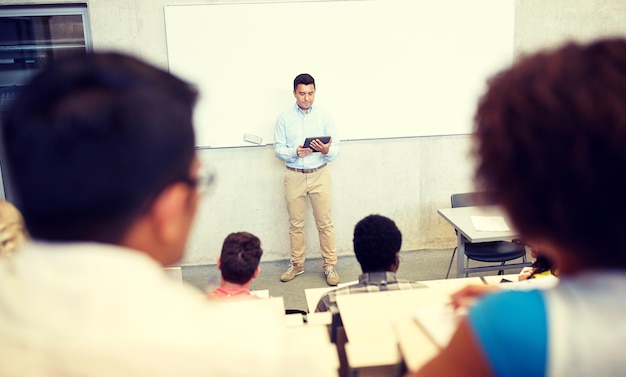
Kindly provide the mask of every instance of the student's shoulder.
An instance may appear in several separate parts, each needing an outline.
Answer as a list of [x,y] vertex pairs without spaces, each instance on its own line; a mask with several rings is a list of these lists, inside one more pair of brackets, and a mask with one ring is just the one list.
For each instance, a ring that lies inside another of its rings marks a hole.
[[[472,330],[476,341],[480,344],[496,375],[505,375],[504,370],[529,371],[526,375],[541,375],[545,369],[546,361],[548,324],[542,290],[512,291],[507,290],[487,295],[474,306],[469,309],[467,323]],[[525,358],[520,358],[519,353],[512,350],[529,350]],[[533,360],[532,364],[527,364],[527,360]]]
[[535,321],[545,322],[546,314],[545,302],[543,292],[544,291],[537,289],[523,291],[515,290],[504,290],[488,294],[482,298],[473,306],[469,308],[468,317],[471,323],[478,326],[481,323],[495,328],[501,325],[504,329],[509,328],[510,323],[531,323]]

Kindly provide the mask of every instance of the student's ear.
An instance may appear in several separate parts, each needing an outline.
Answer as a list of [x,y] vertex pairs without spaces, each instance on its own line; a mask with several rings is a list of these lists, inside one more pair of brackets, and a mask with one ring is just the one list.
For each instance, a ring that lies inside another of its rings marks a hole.
[[256,279],[259,275],[261,270],[261,267],[259,266],[257,266],[256,270],[252,278],[252,279]]
[[121,245],[141,251],[150,256],[163,265],[168,265],[179,261],[182,257],[195,212],[197,202],[189,200],[189,187],[182,183],[176,183],[167,187],[155,198],[147,212],[135,221],[120,241]]
[[182,183],[171,185],[163,190],[154,202],[152,208],[151,212],[156,231],[156,235],[162,242],[169,243],[179,239],[183,230],[180,226],[184,225],[188,203],[188,186]]
[[218,271],[219,270],[221,270],[221,257],[218,257],[217,264]]
[[399,252],[396,252],[393,267],[393,272],[397,272],[398,268],[399,270],[399,265],[400,261]]

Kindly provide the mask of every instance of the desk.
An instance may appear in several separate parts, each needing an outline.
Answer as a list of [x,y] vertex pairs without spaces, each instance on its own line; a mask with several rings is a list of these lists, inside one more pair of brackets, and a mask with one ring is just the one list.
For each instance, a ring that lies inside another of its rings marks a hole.
[[[543,276],[531,279],[521,281],[517,281],[519,275],[515,274],[510,275],[488,276],[483,277],[488,285],[498,285],[500,288],[508,290],[517,290],[540,289],[548,289],[554,287],[558,282],[558,278],[554,276]],[[500,283],[503,278],[511,281],[510,282]]]
[[[391,375],[398,367],[402,360],[401,354],[398,346],[398,339],[393,323],[396,318],[410,319],[412,309],[415,303],[414,296],[415,291],[428,291],[428,287],[421,289],[374,292],[337,296],[337,304],[341,313],[344,328],[348,342],[345,346],[348,365],[352,371],[368,371],[363,374],[380,375]],[[414,323],[417,336],[427,337]]]
[[479,277],[472,278],[428,281],[420,282],[430,288],[376,292],[337,296],[337,302],[348,341],[346,348],[347,359],[351,369],[358,371],[363,369],[373,372],[372,367],[376,365],[383,376],[386,372],[393,371],[403,359],[409,370],[415,371],[438,353],[439,347],[432,339],[418,324],[415,319],[416,310],[422,308],[442,308],[448,303],[450,293],[468,284],[483,284]]
[[311,288],[305,289],[305,295],[309,314],[314,312],[321,297],[328,292],[341,287],[358,283],[358,279],[354,281],[347,282],[345,283],[341,283],[336,286],[330,286],[315,288]]
[[[339,366],[339,360],[335,346],[330,340],[326,326],[314,326],[304,325],[302,326],[295,326],[286,328],[287,339],[289,339],[290,347],[297,349],[304,353],[315,355],[316,364],[315,368],[321,377],[336,377]],[[296,369],[293,374],[298,376],[298,372]]]
[[434,340],[432,336],[419,325],[416,319],[416,311],[446,308],[450,294],[469,284],[484,284],[481,278],[477,277],[448,279],[421,281],[427,288],[419,289],[376,292],[337,296],[337,304],[342,316],[344,329],[348,340],[346,347],[347,360],[351,369],[360,377],[366,375],[388,376],[397,371],[397,367],[403,360],[410,371],[416,371],[439,352],[440,346]]
[[496,206],[471,206],[467,207],[462,207],[438,209],[438,214],[444,218],[456,230],[458,243],[457,256],[457,277],[463,276],[465,249],[462,237],[464,237],[472,243],[499,241],[509,241],[516,237],[517,233],[511,230],[507,231],[480,231],[475,228],[471,218],[473,216],[502,216],[506,221],[506,216],[500,207]]
[[497,206],[472,206],[468,207],[462,207],[438,209],[438,214],[442,217],[461,234],[466,237],[469,241],[473,243],[497,241],[506,240],[510,240],[516,237],[516,232],[512,231],[480,231],[476,230],[471,220],[471,216],[500,216],[506,219],[505,215],[501,208]]
[[414,319],[409,317],[402,317],[394,320],[394,328],[398,338],[398,344],[405,364],[408,370],[412,371],[416,371],[431,359],[439,353],[440,349],[426,334],[421,327],[417,326]]
[[509,274],[505,275],[502,275],[484,276],[483,279],[487,285],[499,285],[503,279],[507,280],[510,282],[518,282],[519,280],[519,274]]
[[[345,345],[347,361],[355,376],[394,376],[403,360],[409,371],[416,371],[437,354],[444,345],[440,338],[432,334],[444,334],[455,329],[456,321],[451,318],[449,324],[438,320],[431,322],[435,326],[441,323],[441,327],[429,328],[430,321],[419,324],[417,320],[417,312],[428,313],[432,310],[439,310],[446,307],[451,293],[469,284],[484,284],[482,279],[478,277],[421,281],[427,288],[418,289],[374,292],[337,296],[337,302],[343,321],[343,325],[348,341]],[[524,282],[500,284],[503,289],[547,288],[554,285],[559,279],[552,277],[542,277]],[[486,284],[497,284],[503,276],[484,276]],[[518,275],[504,275],[511,279]]]
[[419,282],[430,288],[435,288],[440,294],[449,296],[453,293],[458,291],[468,285],[482,285],[484,284],[483,280],[479,277],[470,277],[466,278],[448,279],[443,279],[424,281]]
[[319,288],[308,288],[304,290],[305,295],[308,309],[308,312],[311,313],[315,312],[315,310],[320,298],[326,293],[337,288],[338,287],[321,287]]

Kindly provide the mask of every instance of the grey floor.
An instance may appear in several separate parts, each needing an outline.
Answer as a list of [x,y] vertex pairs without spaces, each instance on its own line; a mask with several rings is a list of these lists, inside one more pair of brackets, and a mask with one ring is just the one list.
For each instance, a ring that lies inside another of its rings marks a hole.
[[[261,262],[261,272],[258,278],[253,281],[250,289],[257,290],[269,290],[270,295],[274,297],[283,297],[286,308],[307,311],[307,305],[304,290],[308,288],[314,288],[327,286],[322,268],[322,258],[309,258],[305,263],[305,272],[289,282],[284,283],[279,280],[280,275],[285,271],[289,264],[288,260],[267,262]],[[401,260],[397,277],[414,281],[445,279],[452,252],[452,248],[442,250],[429,250],[405,251],[400,254]],[[219,285],[220,273],[215,265],[202,265],[200,266],[186,266],[182,267],[183,280],[203,291]],[[340,256],[336,268],[342,283],[357,280],[360,273],[360,267],[354,256]],[[456,277],[456,256],[450,274],[450,278]],[[473,276],[497,275],[496,271],[469,275]],[[519,267],[511,270],[505,270],[505,273],[514,273],[519,272]],[[470,267],[479,266],[481,262],[471,262]]]

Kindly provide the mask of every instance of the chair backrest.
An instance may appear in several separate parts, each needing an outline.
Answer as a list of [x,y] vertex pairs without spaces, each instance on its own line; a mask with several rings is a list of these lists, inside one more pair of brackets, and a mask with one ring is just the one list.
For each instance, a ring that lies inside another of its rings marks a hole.
[[472,192],[468,193],[457,193],[451,195],[451,208],[462,207],[466,207],[475,205],[475,198],[477,193]]
[[490,201],[488,196],[481,192],[469,192],[467,193],[457,193],[451,195],[451,208],[459,207],[463,207],[485,205],[496,204]]

